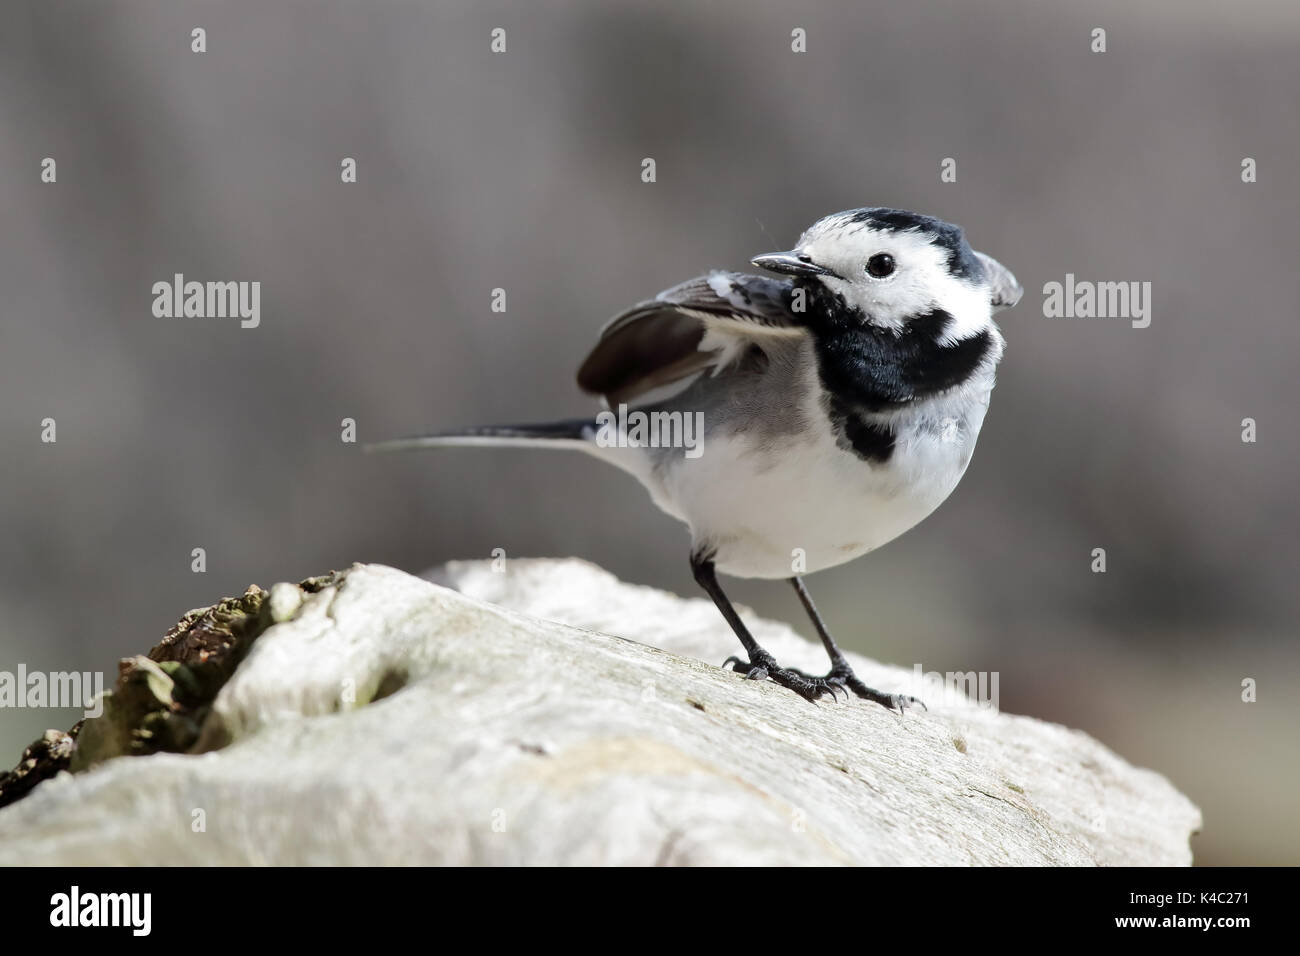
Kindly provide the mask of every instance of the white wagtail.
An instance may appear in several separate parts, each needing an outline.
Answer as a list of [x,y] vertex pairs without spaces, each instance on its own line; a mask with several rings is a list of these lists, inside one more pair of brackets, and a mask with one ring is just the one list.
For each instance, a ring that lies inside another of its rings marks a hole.
[[[993,259],[970,248],[960,227],[924,215],[887,208],[865,208],[826,216],[806,231],[792,251],[756,256],[751,262],[780,278],[718,271],[684,282],[610,320],[578,373],[579,386],[621,412],[617,441],[604,434],[610,415],[537,425],[481,427],[381,443],[378,450],[481,444],[578,448],[635,475],[661,509],[689,525],[693,576],[716,604],[748,654],[723,663],[752,679],[768,678],[813,701],[842,689],[900,711],[915,698],[875,691],[856,677],[821,619],[800,576],[867,554],[916,525],[950,495],[970,461],[1005,344],[991,313],[1015,305],[1023,291],[1010,271]],[[743,578],[790,579],[831,660],[830,672],[820,677],[782,666],[754,640],[718,583],[716,571]],[[628,409],[662,422],[701,421],[703,443],[689,454],[627,434]]]

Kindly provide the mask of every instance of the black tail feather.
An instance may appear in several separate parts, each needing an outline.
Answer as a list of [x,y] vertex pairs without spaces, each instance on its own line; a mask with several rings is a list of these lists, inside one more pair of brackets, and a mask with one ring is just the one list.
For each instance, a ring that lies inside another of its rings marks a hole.
[[543,423],[512,425],[476,426],[440,433],[436,437],[532,438],[541,439],[576,439],[581,440],[584,436],[584,430],[596,428],[596,421],[591,418],[582,418]]
[[364,446],[367,452],[399,451],[448,446],[461,443],[472,444],[476,439],[495,440],[505,443],[535,441],[584,442],[598,426],[594,418],[582,418],[545,423],[495,426],[476,426],[380,442]]

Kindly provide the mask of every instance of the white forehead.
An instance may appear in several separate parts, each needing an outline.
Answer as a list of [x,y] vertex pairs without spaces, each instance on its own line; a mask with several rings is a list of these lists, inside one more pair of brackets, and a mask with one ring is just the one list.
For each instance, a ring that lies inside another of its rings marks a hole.
[[948,273],[948,254],[946,249],[931,242],[932,237],[925,233],[911,230],[903,231],[884,229],[861,223],[822,220],[804,233],[799,242],[799,251],[809,254],[816,263],[833,268],[839,265],[856,264],[856,269],[835,269],[847,278],[862,270],[867,259],[878,253],[889,253],[915,270]]
[[[932,235],[922,230],[896,230],[881,228],[837,214],[818,221],[801,236],[796,250],[844,278],[820,277],[828,289],[841,295],[849,305],[861,309],[876,325],[900,331],[911,318],[941,308],[955,316],[951,337],[960,338],[986,327],[992,313],[986,283],[956,277],[950,270],[948,248],[931,242]],[[865,271],[867,259],[879,253],[887,253],[895,259],[896,273],[885,280],[870,278]]]

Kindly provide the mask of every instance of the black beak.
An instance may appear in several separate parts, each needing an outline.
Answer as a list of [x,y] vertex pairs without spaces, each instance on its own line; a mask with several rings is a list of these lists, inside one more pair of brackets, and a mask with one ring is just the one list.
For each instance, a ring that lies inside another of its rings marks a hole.
[[839,277],[834,271],[815,264],[806,254],[797,254],[793,252],[782,252],[756,256],[750,261],[755,265],[771,272],[806,277],[827,275]]

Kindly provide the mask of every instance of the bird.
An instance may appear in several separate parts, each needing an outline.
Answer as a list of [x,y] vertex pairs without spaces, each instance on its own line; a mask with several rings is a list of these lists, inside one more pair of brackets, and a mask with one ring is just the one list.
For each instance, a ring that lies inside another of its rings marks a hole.
[[[604,409],[594,416],[538,424],[474,427],[379,442],[367,450],[386,451],[473,445],[543,447],[581,451],[614,465],[639,480],[659,508],[689,527],[691,573],[738,637],[744,653],[722,663],[749,680],[771,680],[812,702],[844,692],[901,712],[922,701],[907,695],[876,690],[857,677],[815,606],[802,577],[870,553],[915,526],[948,498],[968,468],[1006,344],[992,314],[1015,305],[1023,291],[1010,269],[970,246],[961,227],[927,215],[886,207],[866,207],[826,215],[805,230],[791,250],[752,257],[765,276],[714,269],[633,306],[607,322],[576,376],[581,390],[602,400]],[[719,583],[718,576],[790,581],[824,648],[831,666],[822,676],[782,665],[756,641]]]

